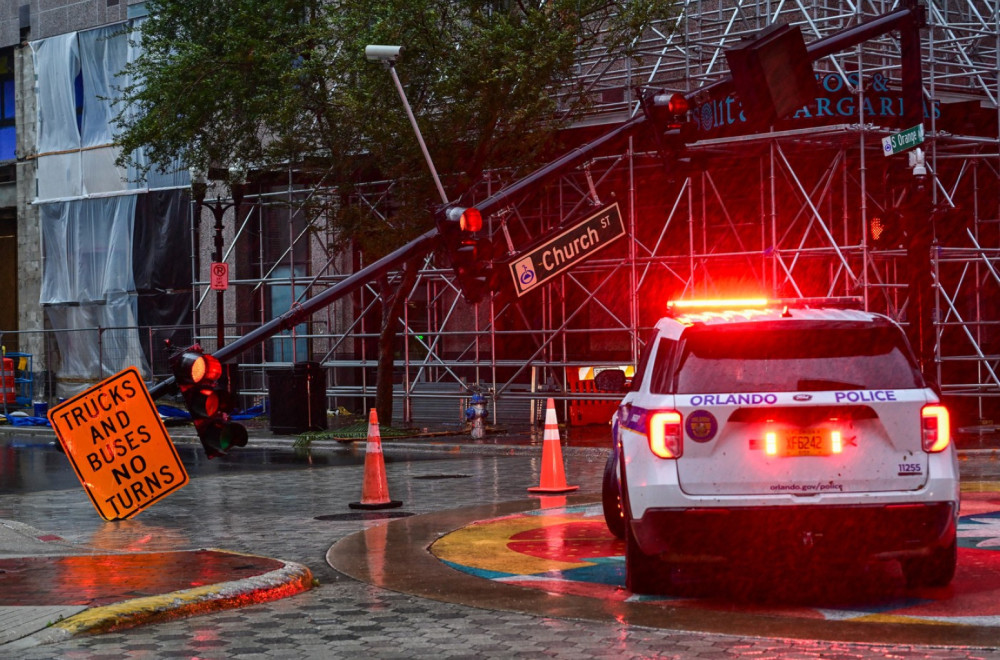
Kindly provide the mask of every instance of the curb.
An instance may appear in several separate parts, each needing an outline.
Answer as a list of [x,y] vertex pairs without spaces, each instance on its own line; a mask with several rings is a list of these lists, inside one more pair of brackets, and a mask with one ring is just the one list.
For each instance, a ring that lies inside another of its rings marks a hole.
[[[42,630],[8,643],[0,648],[15,650],[62,641],[78,635],[112,632],[150,623],[155,623],[276,600],[307,591],[314,586],[313,574],[306,566],[294,562],[283,561],[283,567],[258,576],[157,595],[133,599],[109,605],[90,608],[57,622]],[[223,552],[251,557],[261,556],[222,550]]]

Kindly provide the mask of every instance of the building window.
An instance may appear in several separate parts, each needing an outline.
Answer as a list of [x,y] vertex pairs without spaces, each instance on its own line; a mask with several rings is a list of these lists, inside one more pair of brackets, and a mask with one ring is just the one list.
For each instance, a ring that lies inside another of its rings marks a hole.
[[14,94],[15,85],[13,50],[0,51],[0,162],[16,159],[15,99]]

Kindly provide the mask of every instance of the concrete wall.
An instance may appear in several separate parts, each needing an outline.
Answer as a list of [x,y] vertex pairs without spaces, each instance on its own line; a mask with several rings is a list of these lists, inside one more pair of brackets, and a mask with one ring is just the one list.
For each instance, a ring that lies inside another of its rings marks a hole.
[[18,130],[16,175],[17,195],[18,286],[18,330],[27,331],[20,343],[20,350],[37,356],[34,366],[36,372],[49,368],[44,362],[45,354],[43,336],[39,331],[44,329],[44,314],[40,304],[41,278],[41,248],[39,214],[36,208],[29,203],[34,198],[36,141],[34,79],[34,72],[30,48],[18,48],[15,54],[16,118]]
[[[34,40],[75,31],[83,30],[124,21],[132,15],[144,13],[142,0],[4,0],[0,5],[0,47],[15,45],[22,42],[24,22],[28,23],[28,39]],[[24,11],[21,7],[27,7],[27,17]]]

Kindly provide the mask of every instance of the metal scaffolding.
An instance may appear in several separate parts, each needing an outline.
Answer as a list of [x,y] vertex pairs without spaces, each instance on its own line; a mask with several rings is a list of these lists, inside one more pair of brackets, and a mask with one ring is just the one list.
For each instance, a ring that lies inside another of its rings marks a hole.
[[[398,416],[408,422],[459,414],[472,388],[490,393],[492,421],[527,424],[539,396],[561,398],[564,418],[602,398],[579,383],[580,370],[635,364],[646,331],[663,314],[668,298],[751,291],[787,297],[857,297],[867,309],[883,312],[912,327],[918,318],[912,296],[919,263],[932,287],[933,363],[925,366],[944,394],[954,398],[967,424],[984,423],[1000,410],[1000,295],[1000,144],[997,140],[1000,48],[1000,8],[989,0],[927,0],[925,29],[921,29],[926,167],[919,193],[906,153],[884,157],[881,140],[899,129],[900,35],[891,32],[814,62],[821,102],[799,127],[788,124],[765,132],[742,130],[732,107],[709,103],[692,110],[703,136],[687,146],[683,161],[667,159],[641,135],[598,155],[486,218],[493,243],[520,252],[545,231],[583,218],[614,201],[620,204],[627,236],[528,296],[504,295],[476,305],[464,303],[445,264],[429,254],[399,324],[401,335],[397,357]],[[727,76],[725,49],[775,23],[799,25],[808,43],[897,9],[900,2],[819,0],[679,1],[677,16],[650,31],[638,46],[639,60],[610,59],[597,50],[585,58],[578,75],[593,97],[592,111],[577,126],[598,133],[639,113],[635,90],[645,87],[692,93]],[[240,360],[249,371],[283,361],[317,360],[328,368],[331,408],[370,406],[374,396],[376,291],[368,289],[293,333],[307,345],[308,356],[253,355]],[[235,283],[245,291],[287,285],[294,296],[309,296],[358,267],[338,257],[333,238],[302,223],[290,231],[285,250],[266,255],[258,243],[256,276]],[[915,256],[905,242],[884,246],[871,242],[871,222],[885,222],[896,208],[922,204],[928,232],[927,253]],[[393,183],[374,182],[355,191],[355,198],[379,223],[388,217]],[[264,197],[229,237],[267,236]],[[490,172],[474,192],[482,200],[508,183],[503,173]],[[248,323],[265,319],[267,305],[259,304],[239,319]],[[305,198],[316,192],[297,188],[291,176],[285,201]],[[284,255],[295,253],[309,265],[302,271]]]

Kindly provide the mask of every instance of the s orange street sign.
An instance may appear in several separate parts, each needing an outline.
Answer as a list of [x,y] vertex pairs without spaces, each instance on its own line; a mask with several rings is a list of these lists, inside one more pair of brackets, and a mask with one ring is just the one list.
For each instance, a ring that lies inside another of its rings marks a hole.
[[188,476],[136,367],[130,367],[49,410],[48,417],[78,477],[101,517],[107,521],[128,519],[162,498],[187,484]]

